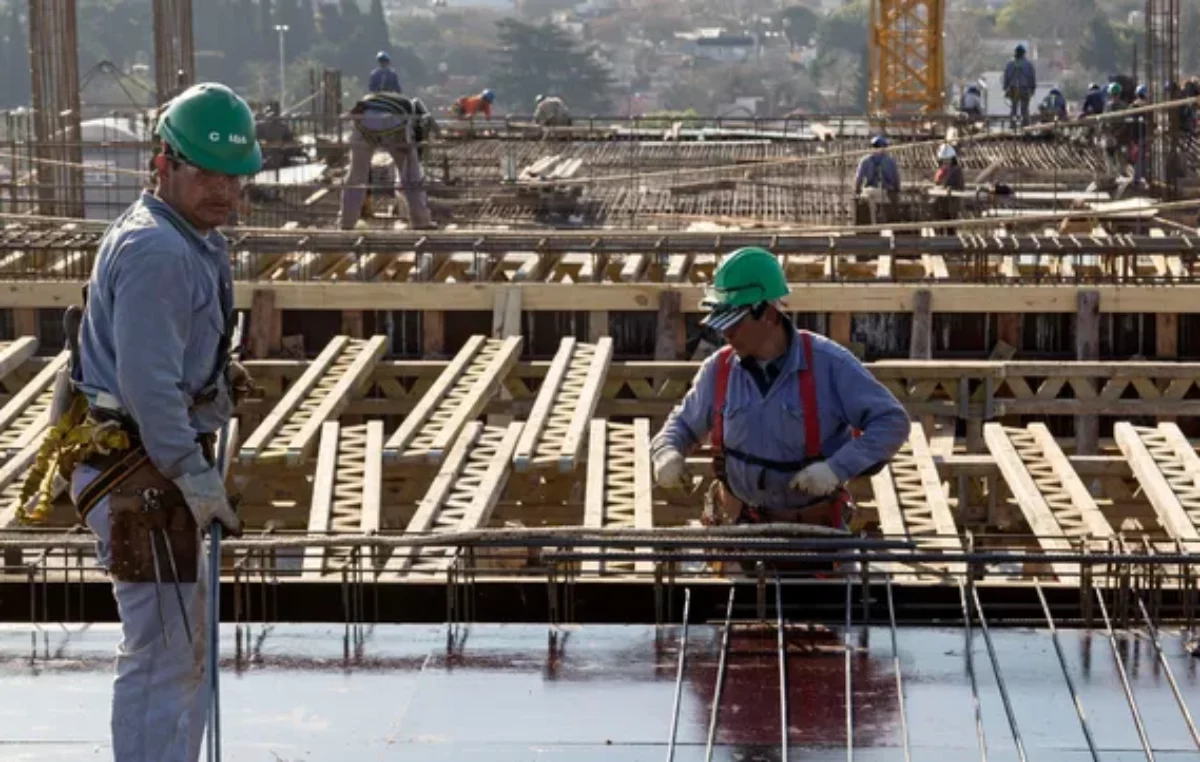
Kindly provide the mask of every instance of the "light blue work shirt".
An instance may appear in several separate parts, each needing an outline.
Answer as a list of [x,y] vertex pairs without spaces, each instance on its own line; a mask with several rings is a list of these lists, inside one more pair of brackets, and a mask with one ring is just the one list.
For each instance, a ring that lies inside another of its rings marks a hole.
[[1025,58],[1015,58],[1007,62],[1003,76],[1002,88],[1006,92],[1013,90],[1024,96],[1031,95],[1036,89],[1036,73],[1032,62]]
[[865,156],[860,162],[857,169],[855,181],[855,193],[860,192],[863,187],[878,187],[888,191],[896,192],[900,191],[900,175],[897,163],[891,155],[877,152]]
[[233,296],[232,276],[225,238],[215,230],[204,236],[164,202],[145,192],[109,226],[100,244],[92,273],[80,337],[81,389],[94,405],[105,407],[104,396],[114,398],[119,408],[135,422],[152,464],[168,478],[203,472],[209,468],[196,437],[219,430],[233,414],[233,405],[223,373],[219,375],[216,399],[189,412],[189,408],[212,377],[223,333],[232,316]]
[[[724,417],[724,439],[728,485],[735,496],[750,505],[767,510],[803,507],[819,499],[788,488],[789,481],[806,461],[805,421],[800,397],[799,372],[805,367],[802,343],[797,335],[792,340],[781,371],[764,394],[736,354],[731,361]],[[821,453],[842,482],[888,461],[908,438],[911,422],[903,406],[849,351],[833,341],[814,333],[811,337],[816,403],[821,435]],[[652,455],[669,448],[685,454],[712,430],[717,353],[703,363],[685,397],[672,411],[651,444]],[[791,469],[764,467],[734,456],[733,450],[757,459],[793,465]],[[863,431],[858,439],[852,437],[853,427]]]

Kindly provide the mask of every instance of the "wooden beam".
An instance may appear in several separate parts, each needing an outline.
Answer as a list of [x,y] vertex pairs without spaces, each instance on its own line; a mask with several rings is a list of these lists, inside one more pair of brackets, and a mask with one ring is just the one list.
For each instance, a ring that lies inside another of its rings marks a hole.
[[257,288],[252,291],[248,334],[247,339],[247,353],[250,358],[263,359],[279,352],[282,342],[282,326],[281,311],[275,307],[276,291],[264,288]]
[[1156,513],[1160,524],[1172,538],[1190,541],[1200,541],[1200,461],[1191,445],[1175,423],[1163,423],[1156,428],[1138,427],[1128,422],[1119,422],[1114,425],[1114,438]]
[[422,355],[427,358],[445,356],[445,312],[441,310],[433,310],[427,309],[422,312],[421,326],[422,330]]
[[0,351],[0,378],[5,378],[26,361],[33,357],[39,346],[38,337],[26,335],[4,344]]
[[[1099,312],[1100,296],[1098,292],[1091,290],[1079,291],[1075,327],[1076,351],[1078,361],[1094,361],[1099,359],[1099,345],[1100,331]],[[1075,420],[1076,452],[1080,454],[1096,454],[1099,435],[1099,421],[1095,415],[1079,415]],[[1091,385],[1090,379],[1082,382]]]
[[910,358],[917,360],[927,360],[932,359],[933,340],[932,307],[932,292],[926,288],[914,293],[914,300],[911,329],[910,350]]
[[681,294],[676,291],[664,291],[659,294],[655,356],[655,360],[681,360],[685,358],[686,338],[686,327],[681,308]]
[[[339,425],[336,421],[327,421],[322,426],[318,457],[314,477],[307,532],[311,534],[323,534],[329,531],[336,478]],[[305,549],[302,567],[302,576],[308,578],[319,578],[323,573],[325,549],[320,547],[310,547]]]

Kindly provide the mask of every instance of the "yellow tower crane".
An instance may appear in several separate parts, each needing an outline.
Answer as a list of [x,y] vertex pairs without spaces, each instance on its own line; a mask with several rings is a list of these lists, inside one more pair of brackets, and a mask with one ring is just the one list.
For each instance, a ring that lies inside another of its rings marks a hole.
[[876,116],[912,116],[933,114],[941,110],[945,101],[943,50],[943,0],[871,0],[869,27],[869,61],[870,71],[869,112]]

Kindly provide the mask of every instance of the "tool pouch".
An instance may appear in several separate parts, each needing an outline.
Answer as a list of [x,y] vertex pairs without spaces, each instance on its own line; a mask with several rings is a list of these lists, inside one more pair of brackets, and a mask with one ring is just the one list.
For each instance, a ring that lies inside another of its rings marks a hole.
[[109,514],[111,545],[110,572],[114,579],[125,582],[169,582],[196,583],[199,548],[199,535],[195,521],[179,488],[147,462],[109,494]]

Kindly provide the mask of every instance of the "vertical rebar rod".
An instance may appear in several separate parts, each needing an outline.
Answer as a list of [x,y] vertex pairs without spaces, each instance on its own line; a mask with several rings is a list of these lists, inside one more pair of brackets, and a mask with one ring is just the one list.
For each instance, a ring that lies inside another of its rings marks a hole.
[[723,690],[727,659],[731,634],[731,621],[736,589],[736,585],[731,585],[728,596],[721,648],[714,691],[714,696],[710,714],[709,724],[706,745],[705,762],[711,762],[714,746],[719,708]]
[[781,726],[781,762],[788,762],[788,750],[789,718],[787,696],[786,661],[786,647],[784,631],[784,620],[782,608],[781,581],[777,573],[776,581],[777,635],[779,667]]
[[853,707],[852,684],[852,646],[850,637],[852,610],[851,600],[852,594],[851,579],[848,573],[845,578],[845,609],[844,614],[845,622],[843,635],[845,658],[845,700],[846,722],[846,752],[848,762],[853,760]]
[[1160,662],[1164,668],[1169,684],[1187,725],[1192,738],[1198,749],[1200,749],[1200,735],[1188,708],[1181,694],[1169,663],[1162,648],[1158,632],[1149,615],[1140,595],[1137,595],[1137,602],[1143,616],[1150,637]]
[[679,643],[679,654],[670,732],[667,753],[667,762],[673,762],[675,751],[675,744],[678,726],[678,721],[687,651],[689,614],[690,610],[690,587],[685,589],[685,596],[682,627]]
[[966,665],[971,685],[977,733],[980,746],[981,762],[987,762],[986,741],[984,731],[976,674],[973,665],[973,645],[970,613],[968,608],[966,591],[963,583],[960,579],[959,583],[960,593],[960,599],[964,620],[964,631],[966,643]]
[[1125,695],[1131,711],[1139,738],[1148,761],[1153,762],[1154,757],[1138,706],[1127,677],[1122,657],[1121,657],[1101,590],[1097,588],[1095,592],[1101,611],[1105,626],[1106,632],[1117,667]]
[[972,584],[971,589],[972,599],[979,617],[981,629],[983,633],[986,646],[996,679],[1019,758],[1023,762],[1027,759],[1024,747],[1010,699],[1002,674],[998,659],[978,594],[977,589]]
[[1039,581],[1035,576],[1033,580],[1049,629],[1052,641],[1058,657],[1063,674],[1093,760],[1099,760],[1098,752],[1078,694],[1071,677],[1065,655],[1060,642],[1054,620]]
[[905,762],[911,762],[911,755],[902,680],[901,666],[898,652],[897,639],[897,630],[892,589],[892,575],[890,572],[885,576],[888,604],[893,662],[895,675]]

